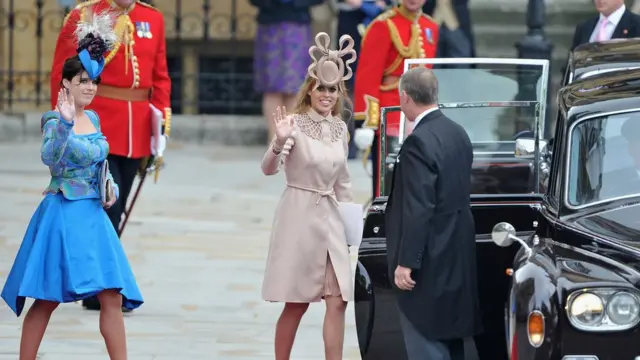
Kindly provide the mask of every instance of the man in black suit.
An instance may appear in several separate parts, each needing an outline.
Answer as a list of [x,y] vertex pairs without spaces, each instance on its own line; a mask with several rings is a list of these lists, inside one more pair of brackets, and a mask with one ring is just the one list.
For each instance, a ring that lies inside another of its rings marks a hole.
[[408,360],[464,360],[464,338],[476,335],[480,329],[480,319],[476,269],[475,232],[470,206],[471,173],[473,152],[469,137],[462,127],[445,116],[437,107],[438,82],[432,71],[423,67],[417,67],[403,74],[399,84],[401,108],[409,122],[415,123],[412,132],[405,140],[396,161],[386,215],[389,274],[397,288],[397,299]]
[[471,18],[468,4],[470,0],[428,0],[423,7],[423,12],[433,17],[440,25],[440,30],[437,57],[444,58],[469,57],[476,57],[474,37],[472,30]]
[[640,37],[640,16],[627,9],[623,0],[594,0],[595,6],[599,14],[587,20],[576,27],[571,48],[571,51],[578,46],[586,43],[603,41],[620,38],[629,38]]

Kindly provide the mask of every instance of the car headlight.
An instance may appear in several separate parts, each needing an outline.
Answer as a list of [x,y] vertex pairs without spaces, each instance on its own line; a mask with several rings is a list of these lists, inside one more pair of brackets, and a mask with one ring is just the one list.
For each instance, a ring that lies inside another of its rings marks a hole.
[[594,289],[585,289],[574,292],[569,295],[566,310],[569,320],[573,326],[580,330],[587,331],[621,331],[629,329],[637,325],[640,321],[640,301],[639,296],[628,291],[614,289],[596,288]]
[[597,325],[602,322],[605,314],[605,306],[603,301],[599,296],[592,293],[585,292],[576,296],[574,300],[571,302],[570,311],[570,317],[574,319],[578,323],[582,325],[589,326]]
[[627,292],[618,292],[611,297],[608,301],[607,308],[607,314],[612,322],[618,325],[627,325],[631,323],[637,323],[640,315],[640,304],[637,297]]

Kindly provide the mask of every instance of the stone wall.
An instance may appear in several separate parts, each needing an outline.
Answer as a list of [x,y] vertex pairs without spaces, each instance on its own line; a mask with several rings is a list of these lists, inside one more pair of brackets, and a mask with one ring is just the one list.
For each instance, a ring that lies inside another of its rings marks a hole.
[[[36,37],[38,13],[33,1],[21,0],[13,0],[13,12],[15,16],[15,26],[13,31],[9,31],[8,27],[0,25],[0,110],[5,109],[6,89],[8,70],[11,66],[13,79],[15,85],[11,112],[18,112],[47,109],[49,103],[46,99],[49,95],[49,83],[48,74],[50,70],[55,46],[64,15],[64,11],[58,4],[58,0],[44,0],[42,11],[42,37]],[[248,0],[217,0],[209,2],[210,6],[209,12],[205,13],[202,6],[204,2],[200,0],[177,1],[173,0],[154,0],[154,5],[162,11],[165,17],[168,52],[184,52],[184,70],[197,74],[197,53],[191,50],[202,47],[202,40],[207,36],[210,41],[220,44],[213,50],[221,54],[230,54],[237,49],[223,44],[232,38],[230,23],[233,13],[237,18],[238,31],[234,35],[237,41],[251,42],[255,35],[256,26],[255,22],[256,10]],[[0,24],[6,24],[10,0],[0,0]],[[37,83],[43,88],[40,105],[35,100]],[[176,33],[175,22],[176,13],[181,17],[181,33]],[[209,24],[205,35],[205,18]],[[180,39],[181,46],[177,46],[175,39]],[[181,4],[181,8],[176,8],[176,4]],[[193,88],[192,84],[184,84]]]
[[[514,43],[526,34],[526,0],[470,0],[479,57],[517,57]],[[194,115],[174,115],[173,136],[175,140],[197,142],[217,142],[227,144],[263,144],[266,140],[265,123],[260,117],[252,116]],[[16,10],[21,15],[16,18],[18,28],[14,33],[14,70],[19,71],[33,71],[39,67],[45,73],[49,71],[56,38],[62,15],[56,0],[44,0],[44,27],[41,56],[36,56],[39,44],[34,40],[35,24],[33,1],[14,0]],[[592,0],[547,0],[547,21],[546,34],[554,43],[552,70],[554,85],[551,91],[556,92],[560,78],[558,68],[564,64],[575,24],[595,14]],[[236,35],[240,40],[250,43],[255,33],[255,10],[247,0],[237,0],[235,10],[230,0],[211,0],[208,19],[210,24],[207,34],[212,40],[224,42],[230,38],[229,23],[232,13],[237,15],[239,31]],[[182,0],[181,14],[183,30],[179,35],[183,42],[179,50],[183,58],[183,72],[198,73],[198,52],[202,50],[202,44],[196,40],[203,38],[203,12],[201,0]],[[40,138],[39,123],[40,112],[48,108],[48,103],[37,109],[29,102],[15,106],[11,114],[0,115],[0,141],[23,141]],[[335,32],[335,22],[327,5],[314,9],[314,31]],[[174,21],[176,0],[154,0],[154,4],[164,12],[167,23],[167,36],[169,40],[176,38]],[[0,27],[0,70],[8,68],[8,31]],[[24,92],[35,88],[35,76],[20,76],[18,85]],[[192,93],[197,86],[185,81],[183,91],[190,98],[195,98]],[[220,52],[240,51],[224,46],[205,50]],[[8,0],[0,0],[0,11],[8,9]],[[0,100],[5,90],[4,82],[0,79]],[[185,108],[186,113],[195,113],[194,109]],[[252,51],[250,46],[241,51]],[[48,79],[43,84],[48,87]]]

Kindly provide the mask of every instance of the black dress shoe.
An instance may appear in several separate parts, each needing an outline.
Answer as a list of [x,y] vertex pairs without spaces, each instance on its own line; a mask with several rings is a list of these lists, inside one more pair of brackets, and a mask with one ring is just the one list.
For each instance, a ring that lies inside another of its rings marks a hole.
[[99,311],[101,307],[100,308],[100,303],[97,297],[89,297],[91,298],[87,298],[82,301],[82,306],[89,310]]
[[[95,297],[91,297],[91,298],[84,299],[82,302],[82,306],[89,310],[99,311],[101,308],[99,300]],[[123,306],[122,308],[122,312],[125,313],[129,313],[133,311]]]

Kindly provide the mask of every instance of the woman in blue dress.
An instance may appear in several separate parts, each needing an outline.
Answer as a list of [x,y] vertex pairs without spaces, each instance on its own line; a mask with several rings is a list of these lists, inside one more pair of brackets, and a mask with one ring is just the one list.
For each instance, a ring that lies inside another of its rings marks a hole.
[[127,360],[126,339],[122,308],[133,309],[141,305],[143,300],[120,241],[105,211],[118,198],[118,188],[109,175],[111,186],[107,191],[111,198],[103,203],[101,193],[101,169],[108,155],[108,142],[100,130],[100,121],[96,113],[85,109],[95,95],[104,63],[103,55],[114,40],[111,17],[107,14],[95,14],[90,23],[78,24],[78,54],[65,62],[62,72],[62,86],[55,111],[45,113],[42,118],[43,141],[41,148],[41,160],[49,168],[51,179],[43,199],[32,217],[12,268],[2,291],[1,296],[18,317],[22,313],[26,297],[36,299],[24,318],[20,348],[20,360],[35,360],[50,317],[60,303],[74,302],[92,296],[97,296],[101,304],[100,331],[104,338],[110,360]]

